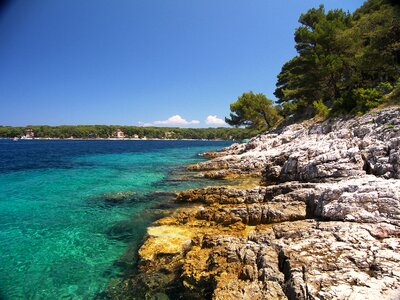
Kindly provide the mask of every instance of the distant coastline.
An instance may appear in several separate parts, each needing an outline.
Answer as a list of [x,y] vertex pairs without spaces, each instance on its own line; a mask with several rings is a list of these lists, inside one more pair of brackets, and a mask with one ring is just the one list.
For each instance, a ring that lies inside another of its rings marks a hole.
[[[40,137],[36,138],[19,138],[15,141],[43,141],[54,140],[69,141],[67,140],[74,141],[236,141],[238,140],[232,139],[192,139],[186,138],[178,139],[156,138],[121,138],[52,138],[45,138]],[[0,140],[15,140],[15,138],[7,137],[0,137]]]
[[116,125],[62,125],[58,126],[38,125],[19,126],[18,127],[10,126],[0,126],[0,138],[23,139],[36,139],[91,140],[185,140],[239,140],[246,139],[257,134],[249,129],[232,127],[202,128],[157,127],[120,126]]

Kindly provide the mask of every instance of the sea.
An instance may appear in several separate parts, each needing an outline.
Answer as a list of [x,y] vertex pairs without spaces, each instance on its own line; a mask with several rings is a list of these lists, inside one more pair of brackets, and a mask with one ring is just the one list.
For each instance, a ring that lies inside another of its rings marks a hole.
[[160,211],[170,200],[169,192],[211,184],[207,180],[191,174],[185,170],[184,165],[204,160],[199,153],[229,146],[232,142],[220,141],[154,141],[126,140],[122,141],[94,140],[80,141],[68,140],[23,140],[15,141],[2,139],[0,143],[0,299],[94,299],[100,296],[110,281],[121,276],[134,266],[136,259],[136,249],[143,239],[147,226],[160,215]]

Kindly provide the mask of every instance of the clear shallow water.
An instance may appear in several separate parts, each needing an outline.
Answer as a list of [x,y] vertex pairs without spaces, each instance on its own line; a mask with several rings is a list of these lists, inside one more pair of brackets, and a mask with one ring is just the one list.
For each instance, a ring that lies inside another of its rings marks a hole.
[[[171,173],[186,164],[201,160],[197,153],[227,146],[227,142],[182,141],[17,141],[0,140],[0,299],[91,299],[100,293],[111,278],[119,275],[124,262],[132,262],[132,257],[126,257],[127,246],[137,244],[142,238],[145,228],[152,219],[145,214],[147,209],[160,199],[148,195],[152,192],[184,189],[204,184],[200,181],[167,180]],[[113,201],[122,198],[126,201]]]

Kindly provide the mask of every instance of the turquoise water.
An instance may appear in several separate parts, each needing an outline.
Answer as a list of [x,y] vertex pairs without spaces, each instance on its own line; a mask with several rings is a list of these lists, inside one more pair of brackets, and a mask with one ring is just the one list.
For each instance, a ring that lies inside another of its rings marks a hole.
[[197,153],[227,146],[227,142],[157,141],[0,141],[0,295],[0,299],[91,299],[101,293],[109,280],[120,275],[126,267],[130,267],[135,258],[126,255],[127,248],[140,242],[145,228],[152,219],[151,207],[164,200],[160,197],[152,196],[151,192],[177,190],[205,184],[200,180],[168,180],[185,164],[201,160]]

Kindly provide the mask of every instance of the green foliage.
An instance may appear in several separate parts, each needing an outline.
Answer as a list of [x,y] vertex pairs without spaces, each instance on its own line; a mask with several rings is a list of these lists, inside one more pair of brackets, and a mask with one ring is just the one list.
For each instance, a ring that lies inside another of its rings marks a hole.
[[[284,64],[279,74],[274,94],[278,99],[279,107],[274,107],[276,112],[285,118],[300,119],[311,115],[314,109],[319,116],[326,118],[329,114],[337,115],[343,113],[363,113],[381,104],[385,101],[400,101],[400,84],[393,85],[400,76],[400,6],[394,5],[395,1],[379,0],[368,0],[352,14],[339,9],[326,11],[323,5],[309,10],[300,16],[299,20],[300,26],[296,29],[294,37],[297,55]],[[256,127],[263,123],[256,94],[248,93],[239,97],[238,101],[231,105],[231,118],[226,120],[230,125]],[[273,127],[266,121],[266,129]],[[271,102],[267,104],[269,108],[273,107]]]
[[371,88],[358,88],[352,90],[344,95],[340,98],[335,99],[332,109],[336,115],[342,113],[348,113],[348,112],[360,114],[367,112],[369,110],[378,106],[384,102],[383,93],[377,89]]
[[344,95],[338,98],[334,99],[333,104],[331,110],[332,114],[335,116],[352,111],[355,107],[356,106],[355,103],[354,104],[351,97],[349,97],[350,92],[346,95]]
[[295,45],[298,55],[284,65],[281,72],[278,76],[277,88],[275,94],[279,99],[280,103],[288,101],[306,101],[309,107],[316,100],[336,97],[339,93],[340,81],[343,75],[344,62],[342,56],[343,47],[335,42],[335,37],[338,32],[348,27],[350,23],[351,16],[347,13],[341,10],[333,10],[326,13],[323,5],[317,9],[313,8],[306,13],[300,16],[299,21],[301,25],[295,32]]
[[378,106],[383,103],[382,93],[375,89],[371,89],[359,88],[352,91],[352,101],[355,103],[356,107],[355,106],[356,110],[355,112],[359,112],[363,113],[369,110]]
[[279,109],[279,113],[282,117],[287,118],[294,114],[297,110],[298,112],[299,103],[295,102],[286,102],[277,107]]
[[383,94],[387,94],[391,92],[393,89],[393,85],[389,82],[383,82],[379,83],[379,84],[377,88],[377,90]]
[[313,102],[313,105],[316,110],[317,114],[317,116],[324,118],[328,117],[329,113],[329,109],[328,106],[325,105],[322,99],[320,99],[318,100]]
[[242,96],[238,97],[237,101],[231,104],[230,107],[231,112],[229,118],[225,118],[225,121],[232,126],[243,126],[260,131],[269,129],[275,126],[279,121],[281,119],[278,108],[273,105],[273,101],[269,99],[263,94],[254,94],[252,91],[247,93],[243,93]]
[[321,99],[335,113],[364,111],[382,102],[381,97],[377,97],[376,92],[386,94],[392,91],[394,83],[400,76],[400,7],[389,1],[381,0],[368,0],[352,14],[339,10],[331,10],[326,13],[323,6],[311,9],[299,17],[300,26],[295,30],[295,47],[298,54],[283,65],[282,69],[278,76],[277,87],[274,94],[282,105],[289,103],[292,108],[296,105],[295,114],[302,114],[311,108],[313,103]]
[[387,95],[387,99],[389,102],[400,103],[400,78],[399,78],[396,83],[392,91]]

